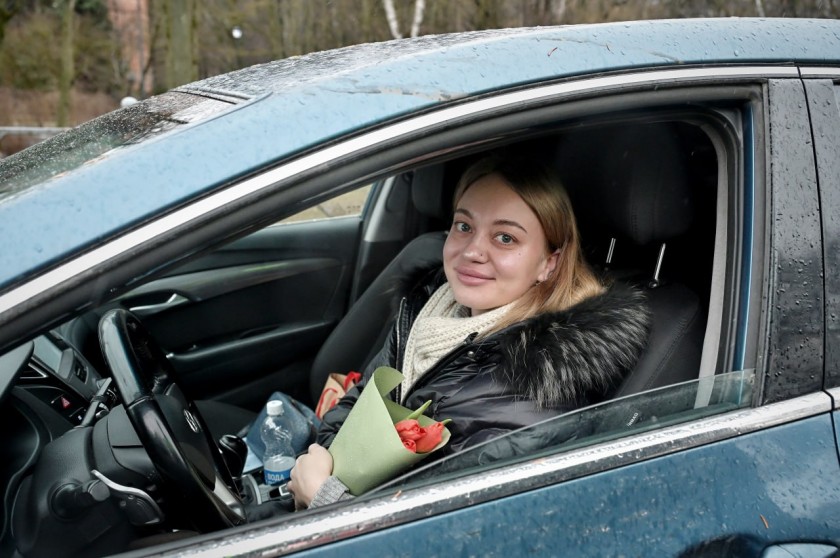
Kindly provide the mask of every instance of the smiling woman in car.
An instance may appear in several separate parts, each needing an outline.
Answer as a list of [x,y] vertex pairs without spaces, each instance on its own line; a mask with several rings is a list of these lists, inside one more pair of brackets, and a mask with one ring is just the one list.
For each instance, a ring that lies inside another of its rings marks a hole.
[[400,294],[400,304],[389,338],[366,370],[363,382],[348,393],[325,417],[315,445],[297,461],[290,485],[299,507],[324,505],[342,498],[348,489],[332,475],[332,459],[323,446],[329,446],[373,371],[384,364],[402,371],[404,378],[393,397],[411,409],[432,400],[428,413],[434,420],[450,419],[451,440],[442,453],[451,453],[570,410],[600,402],[636,362],[647,338],[648,314],[640,292],[617,285],[604,287],[583,258],[577,226],[569,197],[558,180],[547,167],[532,159],[494,155],[476,161],[463,175],[455,191],[453,223],[443,247],[443,268],[419,269]]

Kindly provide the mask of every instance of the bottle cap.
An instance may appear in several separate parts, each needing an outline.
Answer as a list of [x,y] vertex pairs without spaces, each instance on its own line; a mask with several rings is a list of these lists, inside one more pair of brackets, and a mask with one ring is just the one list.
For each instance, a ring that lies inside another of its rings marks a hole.
[[272,416],[283,415],[283,402],[279,400],[269,400],[266,406],[267,414]]

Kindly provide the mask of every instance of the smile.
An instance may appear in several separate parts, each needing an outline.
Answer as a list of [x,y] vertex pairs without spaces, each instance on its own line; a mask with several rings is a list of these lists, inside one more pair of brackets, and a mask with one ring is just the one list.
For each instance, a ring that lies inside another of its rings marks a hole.
[[476,271],[465,268],[455,268],[458,279],[462,284],[469,285],[480,285],[492,280],[494,278]]

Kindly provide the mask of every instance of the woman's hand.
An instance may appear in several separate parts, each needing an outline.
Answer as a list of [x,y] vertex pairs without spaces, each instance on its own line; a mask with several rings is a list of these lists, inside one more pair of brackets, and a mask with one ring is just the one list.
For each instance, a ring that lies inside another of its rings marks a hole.
[[294,494],[296,509],[303,509],[308,507],[317,491],[332,473],[333,461],[331,454],[323,447],[317,444],[313,444],[308,447],[308,452],[298,457],[295,465],[291,471],[291,478],[286,487]]

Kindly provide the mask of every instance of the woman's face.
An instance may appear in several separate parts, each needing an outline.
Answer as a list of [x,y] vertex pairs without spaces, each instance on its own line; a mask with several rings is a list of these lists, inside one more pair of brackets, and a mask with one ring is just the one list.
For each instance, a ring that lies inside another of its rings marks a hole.
[[519,298],[538,281],[544,281],[555,267],[558,253],[549,254],[547,241],[542,227],[533,211],[506,183],[498,174],[492,174],[481,178],[469,186],[455,208],[453,223],[443,249],[444,270],[455,298],[459,303],[471,309],[474,316],[507,304]]

